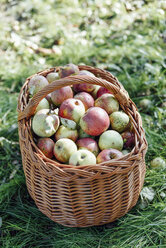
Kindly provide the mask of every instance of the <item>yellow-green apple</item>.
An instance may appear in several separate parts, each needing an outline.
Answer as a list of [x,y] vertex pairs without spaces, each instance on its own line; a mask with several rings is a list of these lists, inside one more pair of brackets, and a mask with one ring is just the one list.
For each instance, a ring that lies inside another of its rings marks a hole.
[[79,150],[80,149],[86,149],[90,151],[96,156],[98,155],[99,151],[98,145],[96,141],[94,139],[90,138],[84,138],[77,140],[76,144]]
[[123,132],[126,128],[128,125],[130,120],[128,115],[125,113],[121,111],[115,111],[117,112],[113,112],[110,116],[110,123],[113,130],[115,130],[119,132]]
[[75,142],[77,140],[78,136],[78,132],[77,130],[73,130],[66,127],[62,125],[61,125],[57,131],[56,131],[55,135],[55,139],[58,140],[62,138],[67,138],[73,140]]
[[87,111],[82,117],[80,120],[80,126],[84,132],[88,134],[93,136],[97,136],[101,134],[102,133],[107,130],[110,124],[109,117],[107,113],[104,109],[97,107],[92,107],[87,110]]
[[135,138],[134,133],[133,133],[129,131],[126,131],[121,134],[121,135],[123,139],[124,144],[124,148],[132,148],[134,146],[135,142]]
[[87,75],[92,77],[96,77],[95,76],[92,72],[85,70],[81,70],[79,73],[79,75]]
[[97,97],[97,93],[101,86],[97,85],[94,85],[94,90],[90,93],[95,100]]
[[127,155],[130,151],[125,149],[123,150],[122,151],[123,155]]
[[62,103],[62,102],[66,100],[66,99],[73,98],[73,92],[70,86],[66,86],[61,88],[57,90],[56,90],[51,93],[51,99],[54,105],[55,104],[56,106],[60,106]]
[[86,133],[80,128],[78,131],[79,135],[79,138],[93,138],[94,140],[95,136],[89,135]]
[[153,159],[150,163],[152,168],[154,168],[165,169],[166,167],[166,163],[164,159],[160,157],[157,157]]
[[60,105],[59,114],[60,117],[69,119],[75,121],[77,123],[79,122],[80,118],[84,115],[85,111],[85,109],[84,104],[80,100],[72,98],[70,98],[66,100]]
[[145,111],[149,110],[152,105],[152,101],[148,99],[143,99],[138,103],[140,104],[138,104],[140,108],[144,111]]
[[98,98],[104,94],[107,93],[112,94],[111,91],[110,91],[106,88],[101,86],[97,92],[97,98]]
[[77,125],[76,122],[75,122],[72,120],[71,120],[64,118],[61,117],[60,120],[62,125],[68,128],[73,130],[77,129]]
[[59,74],[56,72],[52,72],[48,74],[47,75],[46,77],[48,81],[50,83],[58,79],[59,79]]
[[[75,92],[88,92],[88,93],[93,91],[95,89],[95,85],[91,84],[83,83],[81,84],[77,84],[73,85],[73,88]],[[79,72],[80,77],[82,75],[84,75],[82,76],[87,75],[91,77],[95,77],[94,74],[88,71],[84,70],[83,70]]]
[[105,149],[99,153],[97,157],[97,163],[100,163],[114,159],[117,159],[122,157],[123,155],[124,154],[120,151],[116,149]]
[[38,138],[37,145],[39,148],[43,153],[46,157],[51,158],[53,157],[53,155],[54,141],[52,139],[48,138],[40,138],[39,140]]
[[123,147],[123,140],[121,136],[117,131],[112,130],[108,130],[101,134],[101,135],[99,139],[98,145],[101,150],[113,148],[113,149],[117,149],[117,150],[121,151]]
[[59,69],[59,77],[62,78],[72,75],[75,75],[79,73],[79,69],[78,66],[71,63],[64,66],[61,66]]
[[39,110],[44,109],[49,109],[49,103],[46,98],[43,98],[39,103],[36,108],[35,112],[36,114]]
[[77,147],[75,143],[70,139],[66,138],[61,138],[63,139],[60,139],[55,143],[53,151],[54,155],[58,161],[65,163],[68,163],[69,159],[73,153],[75,153],[77,151]]
[[51,111],[48,109],[41,109],[43,110],[39,110],[34,116],[32,120],[32,129],[36,135],[40,136],[41,137],[48,137],[52,136],[55,133],[59,126],[59,122],[60,123],[58,115],[53,111]]
[[32,96],[42,89],[43,88],[49,84],[47,80],[44,76],[40,75],[36,75],[32,77],[29,82],[28,86],[30,95],[32,95]]
[[76,99],[78,99],[82,101],[84,105],[85,109],[86,110],[93,106],[94,106],[94,100],[93,98],[89,93],[85,92],[81,92],[77,93],[74,97]]
[[113,113],[114,112],[119,110],[119,104],[117,100],[112,94],[106,93],[104,94],[95,100],[95,106],[98,107],[102,108],[109,114]]
[[94,154],[88,150],[84,149],[80,149],[82,150],[79,150],[71,155],[70,159],[69,160],[69,164],[77,166],[80,165],[95,165],[96,163],[96,158]]

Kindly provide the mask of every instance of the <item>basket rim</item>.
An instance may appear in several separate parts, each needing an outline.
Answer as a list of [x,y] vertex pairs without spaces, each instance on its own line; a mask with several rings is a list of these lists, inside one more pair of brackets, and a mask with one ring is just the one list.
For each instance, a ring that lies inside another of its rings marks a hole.
[[[33,139],[31,128],[31,119],[27,120],[25,119],[18,120],[19,126],[19,135],[21,139],[21,133],[22,125],[26,126],[28,133],[28,137],[33,151],[37,159],[41,161],[42,166],[40,166],[44,172],[46,172],[50,175],[55,175],[55,169],[60,173],[67,173],[66,176],[70,173],[77,173],[81,173],[83,177],[89,175],[93,176],[95,171],[99,173],[107,173],[111,174],[124,173],[132,169],[137,165],[136,161],[141,161],[145,156],[147,149],[147,142],[145,137],[145,133],[142,127],[142,122],[140,114],[139,114],[135,105],[129,97],[127,92],[118,80],[118,79],[113,76],[110,72],[97,68],[89,66],[82,66],[78,66],[80,70],[87,70],[97,75],[103,76],[110,79],[112,83],[116,85],[120,89],[127,95],[129,102],[129,106],[124,106],[120,101],[119,103],[123,110],[129,115],[132,122],[134,128],[135,140],[135,145],[133,149],[126,155],[120,158],[93,165],[81,165],[77,166],[65,164],[62,164],[52,159],[48,159],[40,150],[36,145]],[[52,68],[44,70],[34,74],[27,78],[20,91],[18,99],[18,112],[21,112],[28,103],[26,99],[26,96],[28,100],[27,86],[30,79],[35,75],[46,75],[51,72],[58,70],[59,67],[52,67]],[[134,119],[132,114],[134,113]],[[24,103],[21,101],[24,100]]]

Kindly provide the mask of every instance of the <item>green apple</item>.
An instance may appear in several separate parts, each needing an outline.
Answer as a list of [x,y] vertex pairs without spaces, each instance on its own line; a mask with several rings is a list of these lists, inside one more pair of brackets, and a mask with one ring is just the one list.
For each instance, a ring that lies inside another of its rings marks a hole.
[[49,109],[49,103],[46,98],[43,98],[39,103],[37,106],[36,110],[35,111],[36,114],[39,110],[44,109]]
[[54,152],[54,155],[58,161],[65,163],[68,163],[69,159],[71,156],[71,155],[77,151],[77,147],[75,143],[70,139],[66,138],[61,138],[63,139],[59,139],[55,144],[53,152]]
[[166,168],[166,163],[164,159],[160,157],[157,157],[153,159],[150,163],[152,168]]
[[46,77],[49,83],[51,83],[56,80],[59,79],[59,74],[56,72],[52,72],[46,75],[48,76]]
[[83,149],[79,150],[71,155],[71,156],[69,160],[69,164],[77,166],[78,165],[95,165],[96,163],[96,159],[95,155],[91,152],[87,150],[86,150]]
[[34,116],[32,120],[32,129],[34,132],[34,133],[40,137],[49,137],[53,135],[55,133],[59,126],[59,122],[60,123],[58,115],[53,111],[51,111],[48,109],[41,109],[43,110],[39,110]]
[[61,117],[60,120],[63,126],[64,126],[70,129],[74,130],[78,127],[77,126],[76,122],[75,122],[72,120],[64,118]]
[[121,111],[115,111],[117,112],[113,112],[110,116],[110,122],[112,129],[118,131],[118,132],[122,132],[126,129],[128,125],[130,120],[128,115],[125,113]]
[[121,151],[123,147],[123,140],[121,136],[117,131],[112,130],[108,130],[101,134],[101,135],[99,139],[99,146],[101,150],[113,148],[114,149],[116,149]]

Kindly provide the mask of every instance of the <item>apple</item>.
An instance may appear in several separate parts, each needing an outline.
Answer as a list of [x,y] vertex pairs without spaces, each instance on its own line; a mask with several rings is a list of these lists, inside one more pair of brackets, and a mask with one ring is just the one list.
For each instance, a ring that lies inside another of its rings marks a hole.
[[35,112],[36,114],[39,110],[44,109],[49,109],[49,103],[46,98],[43,98],[39,103],[36,108]]
[[95,100],[95,106],[98,107],[102,108],[109,114],[113,113],[114,112],[119,110],[119,104],[115,97],[112,95],[108,93],[106,93],[104,94]]
[[85,92],[79,92],[81,93],[77,93],[74,97],[76,99],[78,99],[82,101],[85,107],[85,111],[86,110],[91,107],[94,106],[94,99],[93,98],[89,93]]
[[[95,89],[95,85],[91,84],[83,83],[81,84],[77,84],[73,85],[73,88],[75,92],[88,92],[88,93],[93,91]],[[83,70],[81,71],[80,71],[78,75],[87,75],[91,77],[95,77],[94,74],[88,71],[84,70]]]
[[144,111],[145,111],[149,110],[152,105],[152,104],[151,100],[147,99],[143,99],[138,103],[140,104],[138,104],[140,108]]
[[54,155],[58,161],[65,163],[68,163],[70,156],[77,151],[77,147],[75,143],[70,139],[66,138],[61,138],[63,139],[60,139],[55,143],[53,151]]
[[112,159],[117,159],[122,157],[123,155],[123,153],[118,150],[114,149],[105,149],[99,153],[97,157],[97,163],[100,163],[111,160]]
[[72,98],[70,98],[66,100],[60,105],[59,114],[60,117],[69,119],[75,121],[77,123],[79,122],[80,118],[84,115],[85,111],[85,108],[83,103],[79,100]]
[[69,164],[77,166],[78,165],[95,165],[96,163],[96,159],[95,155],[91,152],[87,150],[82,149],[80,150],[79,150],[72,154],[69,160]]
[[109,117],[107,113],[104,109],[97,107],[90,107],[85,114],[81,117],[80,122],[80,126],[84,132],[88,134],[93,136],[97,136],[101,134],[102,133],[107,130],[110,124]]
[[40,75],[37,75],[33,76],[30,80],[28,84],[29,92],[32,96],[42,89],[43,88],[49,84],[47,80],[44,76]]
[[89,135],[86,133],[80,128],[78,131],[79,135],[79,138],[93,138],[94,140],[95,136]]
[[112,94],[111,91],[110,91],[106,88],[101,86],[97,92],[97,98],[98,98],[104,94],[107,93]]
[[59,74],[56,72],[52,72],[48,74],[47,75],[46,77],[48,81],[50,83],[58,79],[59,79]]
[[94,139],[90,138],[84,138],[77,140],[76,144],[79,150],[80,149],[86,149],[90,151],[96,156],[98,155],[99,151],[99,149],[97,143]]
[[54,105],[55,104],[56,106],[60,106],[66,99],[73,98],[73,92],[70,86],[66,86],[61,88],[57,90],[56,90],[51,93],[51,99]]
[[64,126],[70,129],[75,130],[77,127],[76,121],[75,123],[73,120],[71,120],[64,118],[61,117],[60,120],[63,126]]
[[49,137],[51,136],[55,133],[59,126],[60,120],[59,122],[59,117],[57,115],[54,111],[50,111],[49,109],[41,109],[43,110],[39,110],[34,116],[32,120],[32,129],[36,135],[40,136],[41,137]]
[[90,93],[95,100],[97,97],[97,93],[101,86],[97,85],[94,85],[94,90],[91,92]]
[[59,77],[62,78],[72,75],[75,75],[79,73],[79,69],[78,66],[70,63],[71,64],[68,64],[59,68]]
[[113,112],[110,116],[110,123],[113,130],[115,130],[119,132],[123,132],[126,128],[128,125],[130,120],[128,115],[125,113],[121,111],[115,111],[117,112]]
[[125,149],[123,150],[122,151],[123,155],[125,155],[129,153],[130,151]]
[[52,139],[48,138],[40,138],[39,140],[38,138],[37,145],[39,148],[43,153],[46,157],[51,158],[53,157],[53,155],[54,141]]
[[51,93],[50,93],[45,97],[46,99],[49,103],[50,104],[52,104],[51,95]]
[[116,131],[112,130],[108,130],[101,134],[101,136],[99,138],[99,144],[98,142],[99,147],[101,150],[113,148],[114,149],[120,150],[121,151],[123,147],[123,140],[120,134]]
[[62,125],[61,125],[57,131],[56,131],[55,135],[55,139],[58,140],[62,138],[67,138],[73,140],[75,142],[77,140],[78,136],[78,132],[77,130],[73,130],[66,127]]
[[158,168],[161,169],[159,168],[165,169],[166,167],[166,163],[164,159],[160,157],[157,157],[153,159],[150,163],[152,168]]
[[132,148],[134,146],[135,142],[135,138],[134,133],[133,133],[129,131],[126,131],[121,134],[121,135],[123,139],[124,144],[124,148]]

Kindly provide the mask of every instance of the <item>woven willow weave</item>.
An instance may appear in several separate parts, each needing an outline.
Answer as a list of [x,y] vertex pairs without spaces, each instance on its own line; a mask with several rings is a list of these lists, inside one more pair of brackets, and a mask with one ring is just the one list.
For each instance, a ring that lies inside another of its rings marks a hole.
[[[137,202],[144,180],[146,168],[145,163],[145,156],[147,148],[147,144],[144,131],[142,127],[142,121],[135,105],[124,88],[112,74],[106,71],[88,66],[79,66],[79,70],[87,70],[93,73],[97,77],[81,76],[72,76],[57,80],[45,87],[29,101],[28,82],[32,76],[27,79],[20,92],[18,103],[18,116],[19,138],[23,167],[26,179],[27,188],[30,194],[40,211],[54,221],[66,226],[77,227],[82,227],[106,224],[113,221],[126,214]],[[118,100],[122,109],[129,115],[132,123],[135,135],[135,145],[131,152],[119,159],[110,160],[110,161],[95,165],[76,166],[61,164],[55,160],[48,159],[38,148],[34,142],[31,130],[31,116],[33,115],[37,105],[47,94],[55,90],[68,85],[78,84],[79,83],[84,83],[101,85],[111,91]],[[56,68],[52,68],[38,73],[40,75],[46,76],[48,73],[53,72]]]

